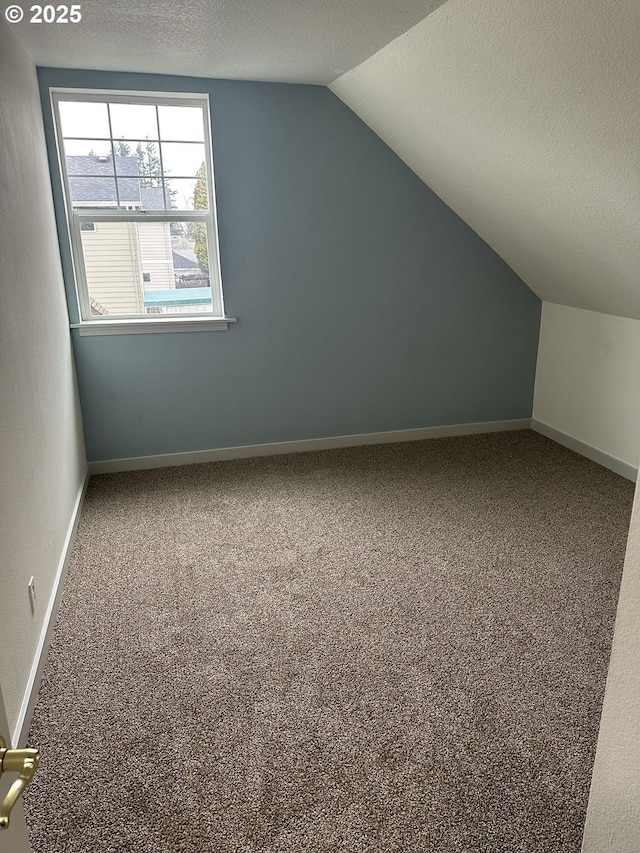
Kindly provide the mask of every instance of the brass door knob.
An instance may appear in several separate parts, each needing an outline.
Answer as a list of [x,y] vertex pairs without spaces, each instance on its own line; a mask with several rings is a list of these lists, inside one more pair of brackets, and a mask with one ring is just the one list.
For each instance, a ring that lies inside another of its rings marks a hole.
[[34,749],[7,749],[4,739],[0,735],[0,777],[6,772],[17,772],[20,776],[11,786],[0,804],[0,829],[6,829],[9,825],[11,811],[20,795],[31,781],[37,768],[40,758],[38,750]]

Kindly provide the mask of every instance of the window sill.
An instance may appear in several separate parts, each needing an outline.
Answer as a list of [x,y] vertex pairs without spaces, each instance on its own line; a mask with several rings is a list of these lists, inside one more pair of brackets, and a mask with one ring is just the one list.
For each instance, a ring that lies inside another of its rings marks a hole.
[[188,319],[183,318],[157,319],[99,320],[85,321],[71,324],[71,329],[78,329],[81,336],[165,333],[228,330],[228,324],[237,322],[236,318],[222,317],[207,317]]

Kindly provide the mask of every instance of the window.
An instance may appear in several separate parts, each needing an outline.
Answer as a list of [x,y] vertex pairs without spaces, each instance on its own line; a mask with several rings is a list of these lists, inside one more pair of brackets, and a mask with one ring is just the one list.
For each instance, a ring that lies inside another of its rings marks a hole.
[[[51,92],[75,272],[81,330],[89,325],[126,327],[127,323],[139,330],[140,321],[148,323],[224,318],[216,229],[208,100],[205,95],[130,94],[99,91],[58,90]],[[210,328],[227,328],[214,323]]]

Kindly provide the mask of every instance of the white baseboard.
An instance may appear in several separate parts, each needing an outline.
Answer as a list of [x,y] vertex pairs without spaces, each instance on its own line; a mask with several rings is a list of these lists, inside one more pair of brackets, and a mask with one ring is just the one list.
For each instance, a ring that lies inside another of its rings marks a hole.
[[613,456],[549,425],[536,419],[531,419],[531,429],[576,452],[634,482],[638,479],[638,468],[631,465]]
[[89,479],[89,468],[87,467],[84,480],[77,494],[63,546],[35,654],[19,713],[12,737],[12,748],[20,748],[25,745],[39,691],[43,671],[58,610],[81,512]]
[[119,472],[195,464],[217,461],[323,450],[328,449],[401,442],[484,433],[530,429],[530,418],[523,419],[494,421],[380,432],[231,447],[197,451],[144,456],[91,462],[88,467],[91,474]]

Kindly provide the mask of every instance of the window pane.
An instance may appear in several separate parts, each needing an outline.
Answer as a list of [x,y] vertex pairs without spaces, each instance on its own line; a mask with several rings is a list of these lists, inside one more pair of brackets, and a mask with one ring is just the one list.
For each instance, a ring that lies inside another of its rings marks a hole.
[[180,210],[199,210],[204,211],[208,210],[208,202],[206,181],[202,178],[196,179],[173,179],[169,176],[166,181],[167,209]]
[[68,137],[99,137],[106,138],[110,137],[107,107],[104,103],[69,101],[60,101],[59,106],[60,118],[63,136]]
[[[208,119],[201,99],[155,105],[153,93],[137,96],[132,93],[130,103],[111,102],[107,94],[104,102],[70,100],[57,101],[61,124],[58,130],[66,165],[66,183],[76,216],[73,223],[77,268],[84,273],[78,287],[83,288],[85,282],[93,316],[144,317],[149,315],[209,313],[220,310],[219,281],[211,291],[207,229],[213,229],[213,221],[184,222],[152,222],[153,214],[175,211],[210,213],[206,168],[211,156],[206,144]],[[129,221],[119,221],[107,215],[105,222],[94,221],[98,215],[86,212],[93,207],[105,212],[119,208]],[[90,220],[80,222],[76,215],[83,212]]]
[[153,140],[159,139],[156,117],[156,109],[154,105],[134,104],[116,104],[109,104],[112,132],[114,139],[144,139],[148,137]]
[[205,170],[205,145],[196,143],[163,143],[161,143],[163,171],[177,177],[189,177],[198,175],[199,170]]
[[88,224],[95,230],[88,230],[85,223],[80,231],[92,314],[96,316],[110,316],[160,314],[190,314],[211,312],[212,306],[207,243],[205,225],[198,223],[136,222],[97,222]]
[[[108,158],[110,162],[112,156],[111,141],[93,140],[64,140],[64,149],[67,159],[68,173],[72,173],[69,167],[69,158],[78,156],[83,157],[91,157],[99,160],[103,158]],[[109,173],[113,173],[112,167]]]
[[199,108],[176,106],[158,106],[160,129],[160,139],[165,140],[190,141],[204,141],[203,109]]
[[69,177],[69,183],[71,198],[74,206],[85,207],[115,207],[117,201],[115,179],[107,177]]

